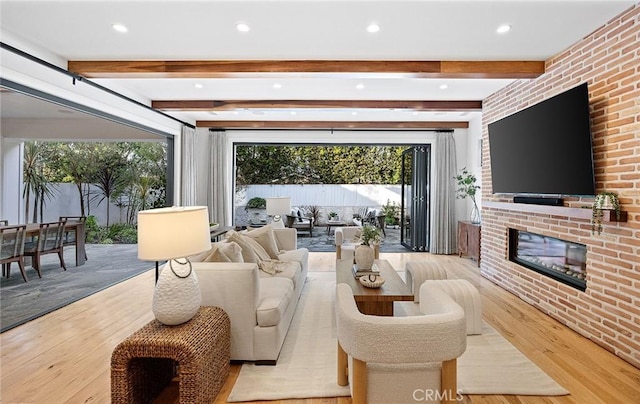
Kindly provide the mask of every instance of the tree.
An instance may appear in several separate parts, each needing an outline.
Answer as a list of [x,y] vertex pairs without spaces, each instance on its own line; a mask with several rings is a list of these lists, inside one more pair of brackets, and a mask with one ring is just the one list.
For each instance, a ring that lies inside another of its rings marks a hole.
[[60,143],[61,168],[60,166],[61,171],[65,173],[64,182],[73,182],[77,188],[79,197],[81,216],[86,216],[90,213],[85,211],[85,206],[89,207],[89,202],[90,198],[89,191],[89,183],[91,178],[94,177],[97,170],[94,160],[94,153],[93,144],[87,143]]
[[106,225],[109,226],[110,221],[109,202],[116,199],[123,191],[128,184],[127,168],[127,160],[126,156],[127,152],[126,147],[121,144],[112,145],[103,145],[98,147],[96,156],[98,163],[98,169],[96,172],[95,182],[96,186],[99,190],[98,201],[98,206],[106,199]]
[[252,145],[236,147],[237,181],[238,185],[286,183],[307,184],[337,183],[348,184],[358,183],[379,184],[395,184],[400,183],[402,151],[407,147],[397,146],[276,146]]
[[[51,154],[41,142],[26,142],[24,148],[24,153],[23,176],[24,181],[23,198],[25,202],[25,216],[28,220],[30,212],[29,208],[31,196],[33,195],[33,215],[32,222],[38,222],[38,211],[40,214],[40,222],[43,217],[43,208],[47,199],[51,199],[55,194],[55,190],[48,181],[46,174],[46,162],[48,158],[51,158]],[[40,209],[37,208],[40,204]]]

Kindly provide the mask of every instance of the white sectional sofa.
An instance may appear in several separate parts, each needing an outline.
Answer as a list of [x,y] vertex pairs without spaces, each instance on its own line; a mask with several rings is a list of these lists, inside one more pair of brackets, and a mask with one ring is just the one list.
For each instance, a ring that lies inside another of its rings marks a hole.
[[[210,251],[191,258],[195,272],[198,278],[202,296],[202,305],[220,306],[229,316],[231,321],[231,360],[254,361],[258,364],[275,364],[277,360],[306,280],[308,271],[308,250],[304,248],[297,248],[297,230],[292,228],[274,229],[269,226],[243,233],[232,232],[224,241],[213,243]],[[257,248],[254,244],[259,244],[262,249]]]

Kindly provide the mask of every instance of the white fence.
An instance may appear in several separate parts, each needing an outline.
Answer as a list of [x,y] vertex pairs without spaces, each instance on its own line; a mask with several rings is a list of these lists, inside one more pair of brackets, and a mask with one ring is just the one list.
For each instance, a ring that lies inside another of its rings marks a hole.
[[[400,205],[401,189],[400,185],[341,184],[307,185],[291,184],[293,185],[250,185],[236,195],[235,204],[235,224],[245,224],[247,215],[244,208],[249,199],[256,197],[265,197],[290,196],[292,207],[301,206],[319,206],[321,214],[320,222],[326,221],[329,211],[336,211],[342,219],[348,220],[362,208],[368,207],[379,209],[389,201]],[[52,221],[57,220],[59,216],[76,216],[81,214],[79,195],[75,185],[68,183],[53,183],[51,188],[55,189],[55,196],[46,202],[43,221]],[[106,225],[106,200],[99,205],[95,199],[84,213],[94,215],[100,225]],[[109,203],[109,223],[126,222],[126,209]],[[28,222],[31,222],[33,208],[31,204]],[[97,194],[99,190],[92,186],[91,190]]]
[[335,211],[344,220],[348,222],[359,209],[368,207],[379,209],[388,202],[395,203],[399,206],[401,197],[401,185],[347,184],[334,184],[306,185],[293,184],[289,185],[250,185],[236,194],[235,205],[235,225],[244,225],[249,221],[244,208],[248,200],[254,197],[268,198],[269,197],[290,196],[292,207],[309,206],[316,206],[320,208],[320,224],[327,221],[329,211]]
[[[49,200],[45,200],[45,206],[43,210],[43,222],[57,221],[60,216],[79,216],[81,213],[79,193],[75,184],[69,183],[49,183],[55,195]],[[89,208],[85,207],[85,214],[95,216],[99,225],[106,225],[107,209],[107,200],[105,199],[98,205],[99,198],[93,198]],[[126,222],[126,208],[121,209],[112,203],[109,203],[109,224],[122,222]],[[31,202],[29,208],[29,216],[26,222],[32,222],[33,212],[33,197],[31,197]],[[97,187],[91,186],[90,190],[92,195],[98,195],[99,191]],[[40,222],[38,214],[38,222]],[[85,188],[83,185],[83,192]]]

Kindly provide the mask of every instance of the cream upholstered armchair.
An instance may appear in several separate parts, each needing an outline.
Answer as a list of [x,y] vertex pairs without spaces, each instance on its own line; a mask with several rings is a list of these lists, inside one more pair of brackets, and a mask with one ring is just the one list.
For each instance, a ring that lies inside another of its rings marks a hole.
[[336,259],[342,259],[342,245],[354,239],[361,232],[362,228],[358,226],[349,226],[345,227],[337,227],[335,230]]
[[[343,257],[344,253],[347,249],[352,256],[356,247],[353,244],[347,248],[343,247],[345,243],[349,243],[353,241],[356,236],[360,234],[362,227],[354,226],[348,226],[346,227],[340,227],[336,228],[335,233],[336,259],[348,258],[349,257]],[[374,253],[375,259],[379,259],[380,248],[380,244],[374,244]]]
[[438,398],[438,402],[456,403],[457,393],[457,359],[466,349],[466,328],[464,310],[440,288],[426,284],[420,306],[423,315],[406,317],[391,317],[364,315],[358,311],[350,285],[338,284],[336,290],[336,314],[338,345],[338,385],[350,384],[353,404],[374,403],[413,403],[430,398]]

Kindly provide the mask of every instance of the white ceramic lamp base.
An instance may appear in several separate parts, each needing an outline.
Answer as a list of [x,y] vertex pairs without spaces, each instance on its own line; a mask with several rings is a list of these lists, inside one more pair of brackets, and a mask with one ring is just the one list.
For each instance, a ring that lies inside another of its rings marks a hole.
[[275,215],[272,219],[271,224],[273,228],[285,228],[284,222],[284,218],[280,215]]
[[191,268],[191,264],[172,260],[165,264],[159,276],[155,289],[152,309],[156,319],[166,325],[177,325],[188,321],[193,318],[200,308],[201,300],[201,294],[195,272]]

